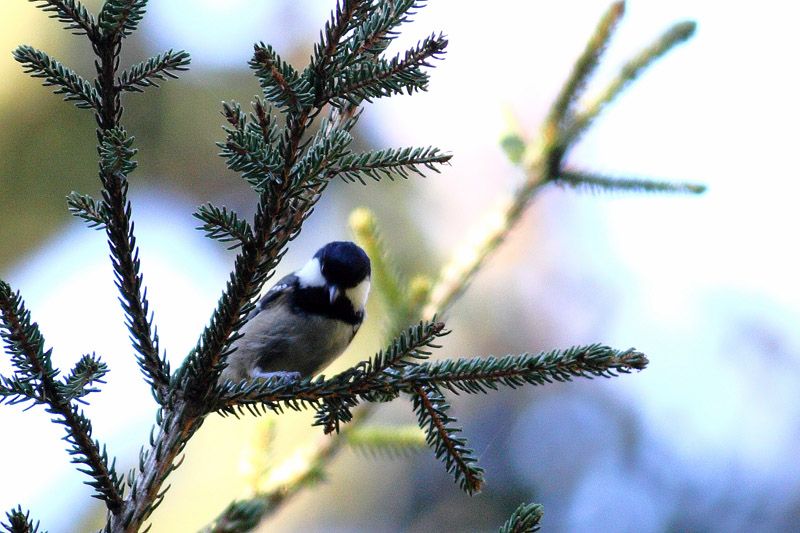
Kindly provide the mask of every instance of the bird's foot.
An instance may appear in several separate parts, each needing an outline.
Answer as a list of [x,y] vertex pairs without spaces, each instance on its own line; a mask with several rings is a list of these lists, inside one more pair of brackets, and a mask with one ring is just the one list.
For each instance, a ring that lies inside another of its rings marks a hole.
[[254,370],[252,374],[253,378],[261,380],[273,380],[277,383],[282,384],[290,384],[299,381],[302,377],[299,372],[291,371],[283,371],[267,372],[259,370]]

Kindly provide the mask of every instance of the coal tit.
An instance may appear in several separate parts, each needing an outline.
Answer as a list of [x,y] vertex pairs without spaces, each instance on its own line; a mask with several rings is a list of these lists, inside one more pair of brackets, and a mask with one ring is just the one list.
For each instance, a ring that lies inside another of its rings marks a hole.
[[365,306],[370,287],[370,260],[366,253],[352,242],[339,241],[326,244],[300,269],[282,278],[263,296],[240,331],[243,336],[234,342],[235,351],[228,356],[227,365],[219,379],[220,385],[227,380],[237,383],[244,380],[276,378],[294,380],[312,375],[325,367],[345,350],[362,324],[365,313]]

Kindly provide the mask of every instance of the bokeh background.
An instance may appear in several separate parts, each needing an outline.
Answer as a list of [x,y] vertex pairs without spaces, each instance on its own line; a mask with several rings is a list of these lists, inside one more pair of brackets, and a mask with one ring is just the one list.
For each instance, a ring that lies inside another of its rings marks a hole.
[[[705,182],[710,190],[701,197],[611,195],[550,188],[542,192],[525,218],[454,310],[442,356],[518,353],[595,342],[647,352],[652,366],[638,375],[453,399],[454,408],[488,475],[486,490],[473,499],[461,493],[428,451],[403,459],[369,458],[347,450],[335,461],[325,482],[299,495],[269,524],[274,531],[494,531],[521,501],[545,503],[545,531],[792,531],[800,518],[800,360],[798,258],[791,236],[798,225],[795,126],[799,121],[796,14],[793,4],[632,1],[594,82],[601,88],[625,60],[674,22],[689,18],[699,22],[696,37],[661,60],[610,107],[567,160],[571,166],[610,173]],[[280,273],[296,268],[324,241],[348,238],[347,214],[361,204],[376,210],[387,244],[404,274],[435,273],[472,225],[523,178],[498,148],[508,112],[533,134],[608,2],[571,0],[563,2],[436,2],[421,12],[399,41],[398,48],[439,29],[450,36],[449,52],[434,72],[429,94],[379,101],[368,107],[355,135],[362,148],[433,144],[454,153],[453,164],[440,176],[367,185],[335,184],[285,258]],[[221,139],[220,100],[249,101],[259,88],[246,66],[254,40],[268,41],[296,65],[303,65],[333,2],[318,0],[153,0],[140,32],[128,42],[123,61],[132,63],[171,47],[191,51],[194,66],[182,79],[125,99],[124,123],[137,139],[139,168],[132,177],[131,191],[145,277],[162,340],[175,366],[194,343],[221,292],[234,256],[194,231],[193,208],[209,200],[252,214],[255,200],[245,184],[225,169],[213,143]],[[22,291],[61,367],[67,367],[83,353],[97,351],[112,368],[107,384],[86,409],[124,471],[132,466],[151,424],[155,405],[139,377],[122,323],[103,236],[68,217],[64,196],[70,192],[97,193],[93,120],[23,74],[9,52],[23,42],[43,49],[85,74],[91,74],[90,47],[22,0],[0,2],[0,200],[0,275]],[[22,503],[52,532],[91,531],[99,511],[67,461],[61,431],[43,411],[0,408],[0,509]],[[156,532],[196,531],[248,486],[245,451],[264,421],[210,418],[188,447],[186,460],[154,520]],[[370,354],[380,345],[380,308],[372,301],[370,323],[333,371]],[[307,413],[280,420],[280,454],[318,437]],[[413,422],[410,406],[401,401],[381,408],[376,418],[380,423]]]

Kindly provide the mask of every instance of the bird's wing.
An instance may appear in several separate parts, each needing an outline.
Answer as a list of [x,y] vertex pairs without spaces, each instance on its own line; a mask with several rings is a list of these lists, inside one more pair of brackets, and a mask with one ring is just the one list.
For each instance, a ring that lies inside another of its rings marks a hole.
[[274,285],[270,289],[261,299],[247,318],[248,321],[252,319],[261,312],[270,307],[283,295],[287,293],[297,281],[297,277],[293,274],[288,274],[282,278]]

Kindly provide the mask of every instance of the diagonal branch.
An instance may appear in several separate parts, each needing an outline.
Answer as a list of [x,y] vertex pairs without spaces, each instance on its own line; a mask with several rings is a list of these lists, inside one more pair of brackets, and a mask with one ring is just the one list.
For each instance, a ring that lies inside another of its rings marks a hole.
[[625,1],[619,1],[612,4],[607,10],[599,22],[594,33],[587,43],[583,52],[573,66],[572,70],[551,107],[547,122],[560,127],[563,121],[571,111],[573,106],[584,90],[589,78],[595,70],[604,52],[617,25],[623,16],[625,9]]
[[132,92],[143,92],[143,88],[150,87],[158,87],[158,81],[162,81],[168,78],[173,79],[179,78],[175,72],[187,71],[191,60],[189,54],[182,50],[178,51],[168,50],[168,51],[139,63],[124,71],[117,81],[116,86],[117,90]]
[[101,106],[100,97],[97,91],[90,83],[75,72],[58,61],[52,58],[44,52],[27,45],[20,45],[13,52],[14,59],[22,65],[25,72],[36,78],[44,78],[43,86],[56,86],[54,93],[65,95],[63,100],[71,102],[79,108],[100,110]]
[[252,237],[252,229],[247,221],[239,218],[235,211],[229,210],[225,207],[219,208],[208,202],[206,205],[200,206],[193,216],[205,223],[198,228],[204,231],[207,237],[223,242],[233,242],[229,249],[236,248],[249,241]]
[[65,29],[72,31],[76,35],[86,34],[92,42],[100,38],[99,29],[92,14],[77,0],[29,0],[36,3],[36,7],[46,12],[52,13],[49,17],[58,19],[64,25]]
[[617,76],[596,96],[576,116],[574,120],[567,128],[564,134],[564,141],[565,145],[573,143],[593,122],[602,112],[606,106],[624,91],[630,83],[655,62],[676,46],[686,41],[692,37],[696,29],[696,23],[689,21],[685,21],[676,24],[670,28],[650,45],[641,51],[624,65]]
[[94,479],[86,483],[95,488],[97,498],[104,500],[109,510],[114,514],[120,510],[123,502],[121,480],[117,475],[113,463],[109,465],[105,447],[101,447],[98,441],[92,439],[92,424],[68,397],[64,396],[56,377],[59,371],[52,367],[50,350],[45,350],[43,338],[37,325],[31,321],[30,312],[25,308],[19,293],[12,293],[11,286],[0,280],[0,317],[2,321],[0,332],[16,370],[18,380],[26,382],[35,390],[39,401],[46,404],[48,413],[56,415],[55,421],[66,428],[65,441],[70,444],[69,454],[73,457],[72,462],[86,466],[77,469]]
[[420,428],[427,433],[426,442],[433,447],[437,460],[443,457],[448,472],[452,473],[462,489],[471,495],[481,491],[484,482],[483,475],[483,469],[477,466],[477,460],[474,456],[472,450],[467,447],[466,439],[458,436],[462,429],[451,426],[458,421],[448,415],[449,406],[441,392],[434,384],[423,385],[415,384],[411,386],[414,409],[417,413]]

